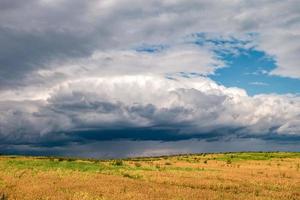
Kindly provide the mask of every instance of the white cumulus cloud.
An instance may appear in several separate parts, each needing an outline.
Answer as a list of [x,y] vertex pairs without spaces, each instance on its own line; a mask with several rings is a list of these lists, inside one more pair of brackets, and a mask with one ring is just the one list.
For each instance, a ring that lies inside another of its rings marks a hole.
[[83,130],[96,130],[136,128],[176,128],[180,134],[198,134],[219,132],[228,136],[247,135],[282,134],[286,135],[290,134],[295,135],[299,134],[300,130],[297,124],[300,118],[300,97],[291,95],[258,95],[250,98],[244,90],[237,88],[226,88],[205,77],[167,79],[162,76],[127,75],[129,76],[119,76],[95,78],[86,77],[85,79],[67,81],[58,85],[50,91],[47,99],[20,101],[1,101],[0,130],[2,136],[24,140],[31,138],[42,138],[50,135],[55,138],[56,134],[60,132],[71,132]]

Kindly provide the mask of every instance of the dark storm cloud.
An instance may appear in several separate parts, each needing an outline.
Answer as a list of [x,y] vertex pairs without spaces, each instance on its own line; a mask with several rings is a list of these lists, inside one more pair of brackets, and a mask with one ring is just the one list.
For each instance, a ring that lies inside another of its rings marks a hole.
[[93,49],[93,44],[84,37],[68,34],[70,33],[58,33],[54,32],[42,33],[29,33],[17,32],[8,29],[0,28],[0,41],[1,45],[0,52],[0,87],[3,88],[18,86],[24,86],[24,82],[22,80],[31,72],[37,69],[42,69],[49,66],[46,65],[52,60],[64,59],[74,57],[80,57],[88,55]]

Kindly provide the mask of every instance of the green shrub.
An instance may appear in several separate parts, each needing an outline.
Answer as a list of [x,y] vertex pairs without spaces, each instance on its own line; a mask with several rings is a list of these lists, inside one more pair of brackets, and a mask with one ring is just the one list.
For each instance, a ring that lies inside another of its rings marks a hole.
[[141,167],[142,166],[141,163],[136,162],[135,165],[137,167]]
[[229,164],[233,163],[232,162],[232,160],[231,159],[227,159],[226,163]]
[[122,160],[116,160],[113,164],[113,165],[118,166],[123,166],[124,164]]

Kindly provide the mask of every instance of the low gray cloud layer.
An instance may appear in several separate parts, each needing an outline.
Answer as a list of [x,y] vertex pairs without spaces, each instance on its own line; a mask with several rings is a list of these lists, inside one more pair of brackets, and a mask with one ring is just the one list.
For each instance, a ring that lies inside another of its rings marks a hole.
[[259,139],[241,139],[222,141],[210,141],[189,139],[191,140],[171,141],[167,142],[153,141],[134,141],[130,140],[106,141],[94,141],[82,144],[74,143],[63,146],[51,147],[39,147],[27,145],[0,145],[0,149],[2,153],[10,154],[37,155],[63,156],[82,157],[102,159],[107,158],[118,158],[144,156],[157,156],[171,154],[196,153],[209,152],[223,152],[246,151],[300,151],[300,148],[297,142],[289,142],[267,141]]

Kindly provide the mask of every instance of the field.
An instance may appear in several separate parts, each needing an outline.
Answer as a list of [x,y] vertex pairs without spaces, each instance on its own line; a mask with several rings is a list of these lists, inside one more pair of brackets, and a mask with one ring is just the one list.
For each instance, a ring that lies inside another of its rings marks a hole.
[[261,199],[300,200],[300,153],[285,153],[281,152],[271,153],[248,153],[204,154],[169,156],[145,158],[137,158],[118,160],[99,160],[67,158],[45,157],[0,156],[0,200],[53,200],[87,200],[132,199],[220,199]]

